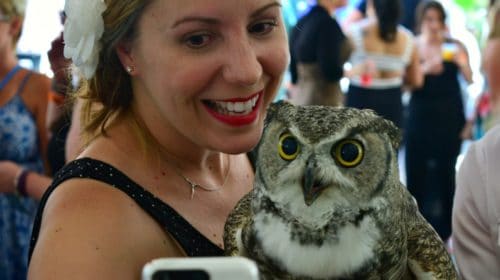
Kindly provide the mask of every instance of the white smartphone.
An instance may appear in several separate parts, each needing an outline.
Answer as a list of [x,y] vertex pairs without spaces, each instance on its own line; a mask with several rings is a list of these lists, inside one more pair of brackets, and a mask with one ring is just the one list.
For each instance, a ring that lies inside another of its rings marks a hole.
[[259,280],[259,275],[258,268],[254,261],[243,257],[198,257],[194,258],[162,258],[153,260],[145,265],[142,271],[142,280],[230,280],[238,279],[241,280]]

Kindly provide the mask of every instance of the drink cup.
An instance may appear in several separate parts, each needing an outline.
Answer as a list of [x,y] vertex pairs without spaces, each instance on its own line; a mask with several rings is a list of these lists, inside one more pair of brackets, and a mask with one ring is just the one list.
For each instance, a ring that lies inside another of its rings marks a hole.
[[444,61],[453,61],[455,57],[457,51],[457,47],[455,43],[443,43],[442,48],[442,57]]

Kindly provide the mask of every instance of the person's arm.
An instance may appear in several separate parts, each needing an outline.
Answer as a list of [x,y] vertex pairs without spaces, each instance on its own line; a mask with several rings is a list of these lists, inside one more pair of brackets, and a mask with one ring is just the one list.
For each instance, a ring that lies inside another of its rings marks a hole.
[[33,198],[39,200],[47,189],[51,182],[52,178],[42,174],[27,170],[25,170],[19,165],[10,161],[0,161],[0,193],[10,193],[21,192],[21,195],[25,195]]
[[460,73],[461,73],[464,78],[468,83],[472,83],[473,82],[472,75],[472,71],[469,60],[469,56],[467,51],[465,47],[461,42],[457,41],[455,41],[458,47],[457,49],[457,53],[454,60],[457,65],[458,65]]
[[405,87],[409,87],[411,89],[418,88],[422,86],[424,82],[424,74],[421,65],[419,52],[417,44],[414,44],[409,64],[405,70],[404,77],[404,83]]

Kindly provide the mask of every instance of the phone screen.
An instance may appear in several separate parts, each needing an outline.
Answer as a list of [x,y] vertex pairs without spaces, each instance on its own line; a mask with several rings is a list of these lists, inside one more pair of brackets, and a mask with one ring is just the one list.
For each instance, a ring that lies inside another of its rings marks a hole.
[[200,270],[161,270],[156,272],[155,272],[153,276],[153,280],[210,280],[210,278],[206,271]]

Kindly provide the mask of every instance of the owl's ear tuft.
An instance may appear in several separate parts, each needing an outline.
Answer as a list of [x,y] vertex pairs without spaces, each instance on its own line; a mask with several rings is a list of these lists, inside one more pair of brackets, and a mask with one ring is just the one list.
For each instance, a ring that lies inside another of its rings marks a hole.
[[277,118],[278,115],[280,111],[286,109],[284,108],[289,108],[294,107],[294,105],[285,100],[281,100],[270,104],[268,108],[266,113],[265,126],[272,121]]

